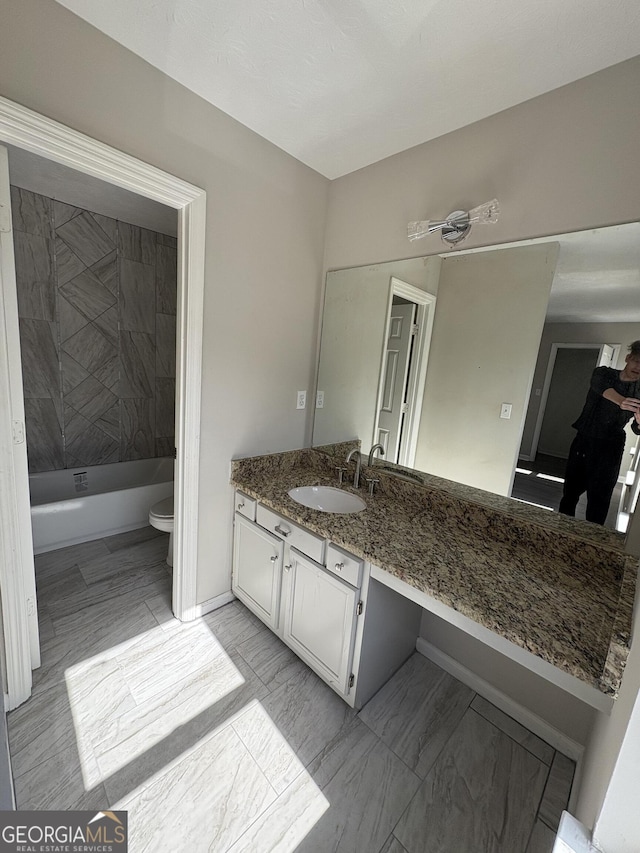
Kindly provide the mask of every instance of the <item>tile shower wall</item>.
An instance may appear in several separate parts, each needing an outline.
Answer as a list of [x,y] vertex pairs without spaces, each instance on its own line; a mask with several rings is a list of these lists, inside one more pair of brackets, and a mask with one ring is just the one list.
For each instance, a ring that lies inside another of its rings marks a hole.
[[174,429],[177,239],[71,206],[14,186],[11,190],[29,470],[37,472],[173,454]]

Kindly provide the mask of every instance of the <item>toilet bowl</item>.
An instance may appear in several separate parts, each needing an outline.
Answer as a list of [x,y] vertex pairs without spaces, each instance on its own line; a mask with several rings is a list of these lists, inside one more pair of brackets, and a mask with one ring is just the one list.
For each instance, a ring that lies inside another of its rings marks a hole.
[[156,529],[161,531],[170,533],[168,551],[166,561],[169,566],[173,567],[173,540],[174,518],[174,498],[171,496],[154,504],[149,511],[149,524]]

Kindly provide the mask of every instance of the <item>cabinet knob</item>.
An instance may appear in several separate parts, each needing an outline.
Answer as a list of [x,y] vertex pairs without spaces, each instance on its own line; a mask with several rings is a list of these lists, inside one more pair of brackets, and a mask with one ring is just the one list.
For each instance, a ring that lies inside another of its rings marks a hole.
[[338,562],[336,563],[335,564],[335,570],[339,572],[341,572],[342,571],[344,567],[344,563],[342,562]]
[[291,565],[285,565],[284,568],[285,571],[289,572],[291,568]]
[[274,531],[278,533],[285,537],[289,536],[291,531],[285,530],[278,525],[275,526]]
[[278,558],[278,555],[273,555],[272,557],[271,555],[270,561],[273,563],[277,562]]
[[244,508],[245,504],[244,501],[241,502],[237,504],[237,509],[239,510],[243,508]]

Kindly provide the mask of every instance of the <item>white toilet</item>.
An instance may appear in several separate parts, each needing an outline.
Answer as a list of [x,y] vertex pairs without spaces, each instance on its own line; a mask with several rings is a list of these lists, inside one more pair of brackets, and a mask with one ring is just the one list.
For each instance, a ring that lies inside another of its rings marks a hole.
[[152,506],[149,512],[149,524],[156,529],[161,531],[170,533],[168,551],[166,561],[169,566],[173,567],[173,541],[174,519],[174,500],[173,495],[158,502]]

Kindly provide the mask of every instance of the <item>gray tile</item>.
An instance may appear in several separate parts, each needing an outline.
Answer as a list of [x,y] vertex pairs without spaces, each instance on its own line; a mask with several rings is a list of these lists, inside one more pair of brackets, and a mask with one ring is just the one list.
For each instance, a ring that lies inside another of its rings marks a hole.
[[67,395],[77,386],[90,376],[88,372],[72,358],[67,353],[61,352],[62,385],[63,395]]
[[98,224],[88,212],[84,211],[57,228],[56,235],[89,267],[111,252],[115,247],[113,243]]
[[158,245],[167,246],[176,249],[177,247],[177,237],[172,236],[159,233],[156,233],[156,240]]
[[[288,788],[280,795],[276,801],[259,816],[227,851],[227,853],[257,853],[257,851],[281,851],[285,853],[296,851],[316,825],[325,816],[331,805],[309,774],[305,772],[300,774]],[[352,853],[366,853],[363,847],[352,848]],[[315,849],[314,853],[324,853],[328,848]]]
[[22,319],[19,322],[24,395],[27,398],[50,398],[59,403],[60,385],[60,376],[57,347],[52,324],[44,320]]
[[471,704],[472,708],[504,732],[546,764],[550,765],[554,755],[554,748],[530,732],[520,724],[505,714],[482,697],[476,695]]
[[117,397],[105,386],[92,376],[88,376],[85,380],[75,387],[70,393],[65,396],[65,403],[91,422],[95,423],[108,411],[113,408],[117,401]]
[[121,407],[120,402],[116,402],[113,406],[96,419],[95,426],[102,430],[106,434],[119,444],[120,440],[120,411]]
[[55,635],[53,624],[46,605],[42,602],[38,600],[38,621],[39,637],[40,643],[45,643],[51,640]]
[[118,221],[119,241],[118,245],[122,257],[130,260],[146,264],[155,265],[155,256],[156,236],[154,232],[143,228],[120,221]]
[[526,853],[552,853],[556,835],[556,833],[548,828],[542,821],[538,820],[535,824],[528,845],[526,849]]
[[153,457],[155,450],[154,436],[155,410],[154,400],[146,399],[121,399],[121,427],[120,456],[123,461]]
[[155,437],[155,455],[157,458],[174,456],[175,444],[175,435],[163,437]]
[[62,432],[53,400],[47,399],[36,399],[24,398],[26,436],[29,468],[30,473],[58,470],[64,467],[64,453]]
[[116,304],[116,299],[113,295],[90,270],[86,270],[59,288],[60,292],[69,303],[73,307],[88,320],[92,320]]
[[275,800],[276,795],[232,729],[228,727],[196,745],[185,757],[171,765],[145,788],[118,802],[116,807],[129,810],[129,831],[133,849],[138,853],[156,853],[160,850],[223,851]]
[[97,223],[116,247],[118,238],[118,224],[117,220],[103,215],[92,212],[91,216]]
[[67,595],[62,599],[48,602],[48,606],[55,630],[59,633],[59,627],[65,618],[74,615],[82,618],[82,611],[111,603],[114,608],[118,607],[120,599],[125,596],[129,602],[140,601],[162,589],[168,589],[170,584],[163,566],[156,565],[128,569],[123,576],[115,575],[93,583],[85,589],[80,589]]
[[[106,552],[99,555],[95,558],[80,561],[78,565],[86,583],[91,585],[109,578],[115,575],[120,575],[122,580],[126,582],[125,573],[144,571],[146,567],[156,566],[165,560],[167,549],[167,534],[162,535],[141,537],[140,533],[154,528],[143,528],[142,531],[135,530],[102,540],[106,547]],[[112,547],[109,543],[113,540],[122,540],[123,537],[131,537],[128,546]]]
[[53,204],[54,225],[56,229],[84,211],[80,208],[78,208],[60,201],[54,200]]
[[103,540],[96,540],[51,551],[35,556],[34,560],[37,580],[43,580],[66,573],[70,569],[72,569],[83,561],[87,561],[108,553],[108,549]]
[[156,309],[159,313],[172,315],[176,315],[177,295],[177,249],[159,244],[156,249]]
[[87,317],[74,307],[70,303],[61,292],[58,292],[57,299],[57,306],[60,335],[60,339],[63,343],[85,327],[88,323]]
[[63,572],[46,576],[42,576],[37,573],[36,579],[37,593],[40,600],[47,603],[47,607],[56,602],[80,591],[86,592],[87,586],[83,577],[76,564]]
[[67,459],[68,467],[71,459],[75,460],[70,467],[77,467],[81,465],[97,465],[120,461],[119,450],[119,442],[101,429],[97,425],[93,424],[67,405],[65,409],[65,455]]
[[120,281],[120,327],[125,330],[155,334],[155,270],[153,266],[136,262],[125,258],[121,258],[119,267]]
[[62,350],[73,358],[90,373],[96,373],[103,364],[117,355],[117,350],[99,330],[95,325],[89,324],[62,343]]
[[348,851],[359,850],[379,851],[420,785],[420,779],[362,723],[356,718],[349,730],[338,735],[309,766],[308,771],[330,804],[330,808],[301,842],[296,850],[313,852],[320,850]]
[[575,771],[575,763],[570,759],[560,753],[556,752],[550,769],[539,812],[540,819],[551,829],[556,833],[562,812],[567,807]]
[[175,378],[176,354],[176,316],[157,313],[156,316],[156,377],[162,377]]
[[155,403],[155,433],[157,437],[164,437],[173,436],[175,432],[175,379],[165,378],[157,378],[155,386],[156,388]]
[[53,275],[53,251],[51,241],[43,237],[16,231],[14,235],[15,267],[19,316],[42,320],[53,320],[55,315],[55,289]]
[[153,335],[128,331],[120,331],[121,378],[119,394],[120,398],[150,398],[154,396],[155,388],[155,341]]
[[11,201],[12,225],[14,231],[21,231],[50,239],[52,235],[52,204],[50,199],[45,196],[11,185],[10,189]]
[[245,607],[240,602],[236,600],[205,615],[203,620],[210,630],[228,651],[234,649],[248,639],[269,631],[264,624]]
[[458,681],[421,655],[416,653],[403,666],[364,707],[360,713],[360,718],[413,770],[424,779],[464,714],[474,695],[473,691]]
[[98,261],[90,267],[90,271],[98,278],[102,285],[108,289],[114,297],[118,298],[119,288],[119,279],[118,270],[117,251],[115,250]]
[[57,286],[60,287],[77,276],[87,268],[78,256],[74,254],[64,241],[57,237],[54,244],[56,264],[56,276]]
[[469,709],[441,753],[393,832],[409,853],[428,850],[480,850],[495,853],[511,853],[525,849],[533,827],[548,768],[530,753],[475,712]]
[[379,853],[406,853],[406,850],[394,835],[391,835],[382,849]]
[[253,636],[236,646],[238,652],[245,660],[269,690],[274,690],[294,676],[305,671],[306,665],[275,635],[269,631],[261,631]]
[[91,754],[79,756],[76,750],[69,750],[63,753],[58,753],[15,780],[16,805],[19,810],[103,810],[108,804],[107,794],[103,786],[98,783],[85,783],[83,776],[85,773],[92,779],[98,776]]
[[103,364],[99,366],[93,371],[93,375],[104,385],[117,394],[120,381],[120,371],[121,361],[114,347],[115,354],[112,357],[107,359]]
[[101,773],[112,801],[122,798],[135,789],[145,787],[154,775],[162,773],[170,762],[174,761],[218,730],[227,728],[252,700],[259,701],[266,691],[242,660],[233,655],[219,654],[187,678],[174,682],[169,690],[132,709],[107,726],[94,730],[93,743]]
[[145,600],[146,605],[154,616],[160,628],[166,631],[173,631],[181,628],[182,623],[174,616],[171,605],[171,594],[159,594],[146,599]]
[[305,767],[344,729],[348,727],[354,718],[355,712],[309,669],[290,679],[265,698],[262,703],[264,708],[281,734],[295,753],[299,760]]
[[106,537],[102,540],[111,553],[130,548],[135,545],[152,540],[158,540],[162,542],[162,546],[166,550],[169,536],[148,525],[140,528]]
[[98,328],[109,342],[117,349],[119,342],[118,317],[118,311],[116,305],[96,317],[93,321],[94,325]]

